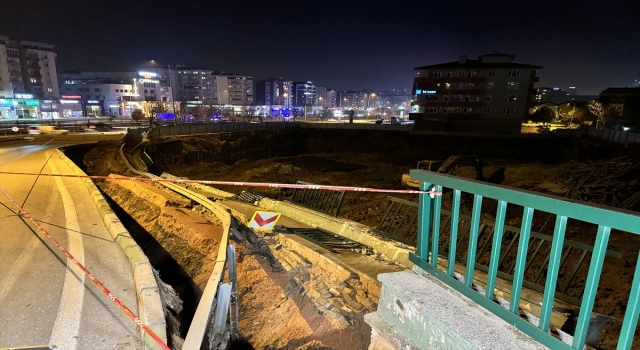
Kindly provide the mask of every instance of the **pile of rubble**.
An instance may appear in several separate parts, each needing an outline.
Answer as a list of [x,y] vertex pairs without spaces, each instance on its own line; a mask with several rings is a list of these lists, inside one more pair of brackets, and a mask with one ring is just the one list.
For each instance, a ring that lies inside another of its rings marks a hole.
[[585,163],[571,161],[566,168],[560,171],[550,180],[537,185],[537,189],[544,190],[557,194],[561,194],[568,198],[621,208],[633,210],[640,202],[640,162],[634,162],[626,156],[616,159]]

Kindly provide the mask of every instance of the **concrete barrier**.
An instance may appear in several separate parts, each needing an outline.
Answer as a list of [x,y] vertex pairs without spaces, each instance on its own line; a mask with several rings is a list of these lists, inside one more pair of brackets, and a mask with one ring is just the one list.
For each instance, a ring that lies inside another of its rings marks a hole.
[[[130,262],[133,273],[138,303],[138,318],[166,343],[167,339],[164,313],[157,283],[153,275],[152,267],[147,257],[109,206],[95,184],[89,179],[82,180],[89,193],[101,217],[113,240],[122,250]],[[56,150],[56,154],[69,166],[76,175],[87,175],[60,150]],[[160,349],[159,345],[140,328],[143,349]]]
[[460,293],[415,266],[414,271],[380,274],[378,278],[383,285],[377,311],[373,313],[365,315],[365,320],[372,328],[372,342],[370,350],[378,350],[394,348],[400,349],[547,349],[547,348],[497,316],[472,301]]

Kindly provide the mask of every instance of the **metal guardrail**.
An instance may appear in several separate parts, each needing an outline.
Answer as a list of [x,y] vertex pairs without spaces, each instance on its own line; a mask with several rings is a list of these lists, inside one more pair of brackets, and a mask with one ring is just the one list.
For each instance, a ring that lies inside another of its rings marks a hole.
[[[345,191],[344,191],[309,189],[295,189],[292,197],[291,202],[323,213],[337,217],[344,201]],[[317,185],[315,184],[301,181],[297,181],[297,184],[312,185]]]
[[[420,181],[420,189],[424,191],[432,189],[441,192],[443,187],[453,189],[452,217],[449,244],[452,248],[458,241],[458,223],[460,216],[461,192],[473,194],[473,201],[468,250],[466,260],[475,264],[467,264],[464,282],[457,281],[455,274],[456,249],[450,249],[446,270],[439,270],[437,254],[440,250],[440,235],[442,204],[442,196],[431,197],[427,194],[419,194],[417,254],[410,254],[410,260],[418,266],[546,346],[555,349],[582,349],[585,343],[609,238],[612,228],[640,236],[640,214],[633,212],[568,200],[563,198],[431,172],[420,170],[411,170],[411,177]],[[562,251],[567,223],[569,219],[597,225],[597,233],[573,339],[571,347],[549,333],[549,328],[555,293],[559,276],[558,272],[562,261]],[[556,216],[545,285],[538,324],[532,324],[519,317],[519,308],[525,272],[528,261],[527,256],[534,210],[540,210]],[[522,207],[523,212],[512,284],[511,299],[507,309],[494,301],[496,281],[504,232],[507,204]],[[482,202],[485,197],[498,200],[495,226],[493,233],[486,288],[484,295],[472,289],[478,243]],[[640,259],[638,259],[618,343],[617,349],[630,349],[640,313]]]
[[[383,236],[415,247],[417,243],[417,227],[418,203],[389,196],[390,205],[379,225],[374,232]],[[579,307],[584,287],[584,281],[573,283],[576,275],[581,274],[588,268],[582,265],[587,255],[593,252],[594,246],[570,240],[564,240],[562,256],[559,267],[559,274],[569,276],[563,287],[557,286],[555,298]],[[440,221],[445,223],[441,225],[439,233],[438,255],[445,258],[449,256],[451,249],[456,249],[456,262],[466,263],[466,259],[458,255],[458,251],[464,246],[465,240],[470,232],[472,217],[462,214],[457,215],[459,219],[457,225],[451,222],[451,211],[441,210]],[[538,282],[543,276],[544,268],[549,261],[551,255],[545,252],[552,247],[553,236],[531,231],[531,241],[527,249],[527,262],[524,273],[535,267],[537,271],[531,280],[523,280],[523,286],[529,289],[540,293],[544,292],[544,284]],[[502,237],[511,235],[507,248],[502,250],[498,266],[497,277],[512,283],[516,263],[515,259],[507,264],[507,257],[513,258],[515,243],[519,236],[521,229],[508,225],[504,225]],[[480,249],[476,251],[475,269],[480,271],[487,272],[492,238],[495,227],[495,222],[490,220],[484,220],[479,223],[478,234],[478,244]],[[450,239],[450,224],[459,227],[466,227],[454,243]],[[606,250],[605,255],[614,258],[620,259],[622,254],[613,250]],[[567,258],[571,255],[572,259],[579,257],[577,263],[572,266]],[[567,293],[570,288],[576,292],[571,294]]]
[[[212,313],[216,305],[216,301],[220,299],[220,291],[219,287],[224,276],[225,266],[227,264],[228,250],[229,232],[231,225],[231,219],[230,214],[211,201],[205,196],[191,191],[177,184],[164,182],[160,182],[163,186],[192,200],[199,203],[209,210],[221,220],[223,231],[223,235],[220,241],[218,252],[215,258],[215,265],[204,290],[183,344],[183,349],[200,349],[207,333],[212,317]],[[121,158],[127,167],[136,174],[154,179],[162,179],[152,174],[140,171],[131,165],[124,153],[122,144],[119,150]],[[210,339],[213,339],[213,334],[210,334]],[[235,259],[235,248],[233,250]],[[235,318],[237,321],[237,312]]]

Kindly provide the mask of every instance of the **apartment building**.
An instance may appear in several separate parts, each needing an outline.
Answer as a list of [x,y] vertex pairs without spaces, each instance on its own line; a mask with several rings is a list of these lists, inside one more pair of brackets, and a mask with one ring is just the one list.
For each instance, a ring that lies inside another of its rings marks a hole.
[[258,105],[264,105],[274,107],[288,108],[293,105],[291,104],[292,95],[291,90],[293,82],[285,80],[281,78],[269,78],[267,79],[256,82],[255,93],[255,103]]
[[54,45],[29,41],[20,41],[12,40],[6,36],[0,36],[0,118],[35,118],[42,117],[40,107],[40,99],[48,100],[59,98],[58,82],[56,71],[56,55],[54,51]]
[[311,81],[304,82],[292,82],[293,95],[294,94],[292,102],[294,107],[316,106],[316,102],[318,97],[316,87]]
[[472,132],[492,132],[519,133],[522,121],[527,114],[535,94],[534,83],[540,81],[535,72],[542,66],[514,62],[515,55],[494,52],[490,54],[480,56],[474,60],[462,55],[458,61],[424,66],[415,68],[418,75],[414,80],[413,93],[416,97],[409,117],[415,121],[416,130],[430,130]]
[[600,99],[605,106],[611,111],[620,114],[628,114],[633,111],[637,113],[640,112],[640,87],[628,87],[620,88],[610,87],[600,92]]

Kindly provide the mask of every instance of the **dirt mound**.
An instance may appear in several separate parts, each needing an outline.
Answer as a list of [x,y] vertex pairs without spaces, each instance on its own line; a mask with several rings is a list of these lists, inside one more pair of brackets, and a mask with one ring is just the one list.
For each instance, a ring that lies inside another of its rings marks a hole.
[[99,141],[95,147],[84,155],[83,162],[87,168],[87,174],[102,176],[106,176],[110,174],[124,174],[128,171],[124,163],[120,159],[119,151],[120,146],[118,142],[114,141]]

